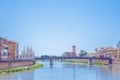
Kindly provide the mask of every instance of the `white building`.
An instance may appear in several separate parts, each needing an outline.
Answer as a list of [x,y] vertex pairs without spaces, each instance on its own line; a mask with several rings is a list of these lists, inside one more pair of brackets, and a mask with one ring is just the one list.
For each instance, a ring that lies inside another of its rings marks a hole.
[[33,48],[27,47],[27,49],[24,48],[22,52],[21,51],[20,59],[25,60],[34,60],[35,57],[34,52],[32,49]]
[[9,44],[7,40],[8,39],[1,38],[0,36],[0,59],[3,60],[7,60],[9,56]]

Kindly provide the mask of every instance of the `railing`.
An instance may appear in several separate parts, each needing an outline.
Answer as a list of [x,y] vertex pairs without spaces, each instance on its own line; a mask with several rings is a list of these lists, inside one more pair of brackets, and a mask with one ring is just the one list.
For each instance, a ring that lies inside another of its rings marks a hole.
[[108,60],[112,58],[103,58],[91,57],[35,57],[35,60],[39,60],[50,59],[97,59],[104,60]]

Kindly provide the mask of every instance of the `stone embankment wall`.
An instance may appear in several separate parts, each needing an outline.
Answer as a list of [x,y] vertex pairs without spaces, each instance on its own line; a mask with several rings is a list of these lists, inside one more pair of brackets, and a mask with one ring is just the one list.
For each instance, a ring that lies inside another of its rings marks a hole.
[[[93,59],[93,61],[92,59],[93,63],[100,62],[106,65],[107,64],[109,64],[109,60],[105,60]],[[77,59],[73,61],[84,63],[85,61],[86,63],[90,60],[86,59]]]
[[112,62],[114,64],[119,64],[120,66],[120,59],[113,59]]
[[99,62],[100,62],[106,65],[109,64],[109,60],[100,60],[96,59],[92,61],[94,62],[92,63]]
[[82,63],[86,62],[87,64],[88,60],[86,59],[77,59],[74,61]]
[[35,61],[33,60],[12,60],[8,61],[0,61],[0,70],[8,69],[11,68],[22,67],[29,66],[35,64]]

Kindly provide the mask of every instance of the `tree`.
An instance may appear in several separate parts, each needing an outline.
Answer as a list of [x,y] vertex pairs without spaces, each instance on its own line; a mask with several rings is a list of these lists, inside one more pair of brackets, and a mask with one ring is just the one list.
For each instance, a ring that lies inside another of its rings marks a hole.
[[88,54],[87,53],[85,50],[81,50],[79,53],[79,56],[82,57]]
[[65,51],[62,55],[62,57],[66,57]]
[[47,55],[43,55],[40,57],[45,58],[49,58],[51,56]]

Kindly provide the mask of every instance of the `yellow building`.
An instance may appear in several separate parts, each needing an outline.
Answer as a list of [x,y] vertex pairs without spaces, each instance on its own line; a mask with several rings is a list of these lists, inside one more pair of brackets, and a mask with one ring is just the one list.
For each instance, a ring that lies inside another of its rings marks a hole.
[[103,47],[98,50],[97,48],[96,53],[101,54],[105,55],[104,56],[104,57],[108,56],[113,58],[117,58],[118,54],[117,53],[117,49],[115,48],[109,47],[105,48]]
[[115,48],[111,48],[109,51],[109,48],[107,54],[111,55],[111,57],[116,58],[118,57],[117,53],[117,49]]

